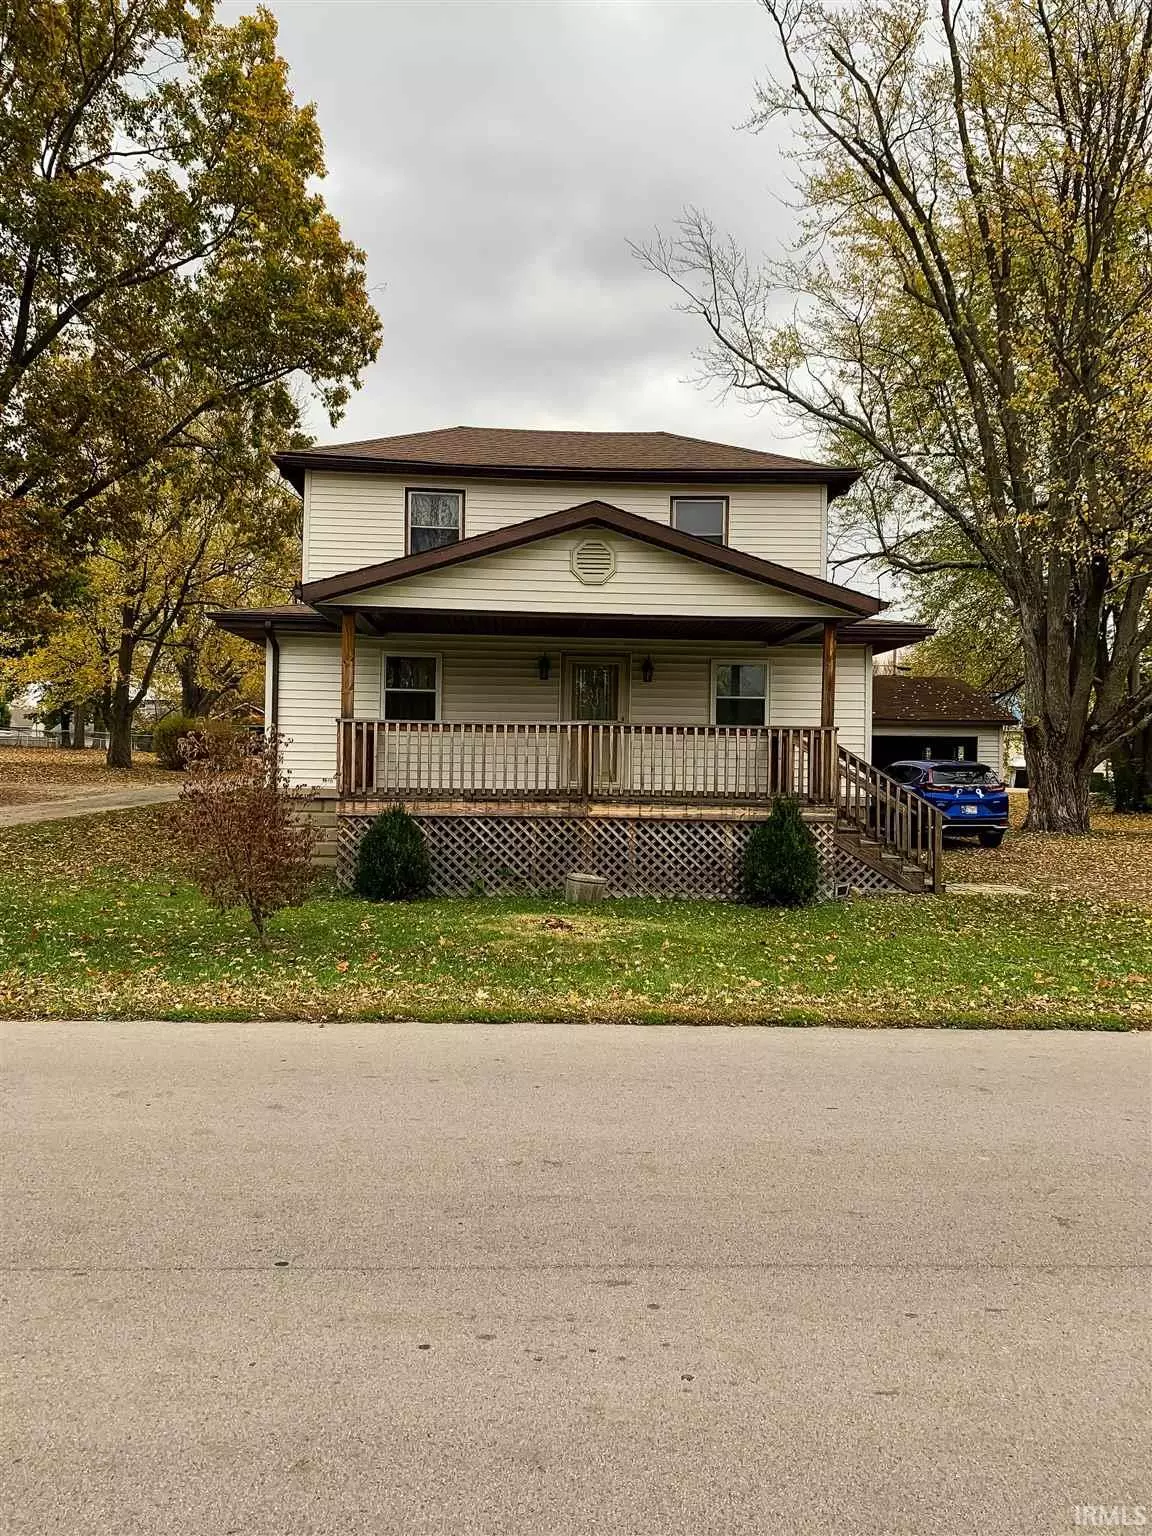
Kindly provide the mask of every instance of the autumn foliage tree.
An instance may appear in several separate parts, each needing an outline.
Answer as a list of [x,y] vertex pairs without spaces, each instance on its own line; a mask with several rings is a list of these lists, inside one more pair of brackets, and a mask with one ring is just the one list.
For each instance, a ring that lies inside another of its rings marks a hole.
[[242,731],[192,735],[180,745],[188,773],[174,814],[184,865],[200,892],[219,910],[245,908],[262,947],[267,944],[267,919],[284,908],[302,903],[314,880],[312,829],[299,817],[301,792],[292,789],[283,765],[283,739],[273,732],[259,742]]
[[116,524],[127,482],[190,438],[202,418],[269,389],[307,385],[334,422],[379,345],[379,320],[367,296],[363,254],[346,241],[315,186],[324,173],[323,147],[314,109],[294,102],[285,61],[277,53],[275,20],[267,8],[226,25],[216,21],[214,0],[0,0],[0,627],[11,643],[44,622],[77,557],[87,556]]
[[286,444],[285,428],[295,419],[295,406],[285,400],[286,419],[270,411],[265,397],[200,419],[193,439],[109,494],[117,503],[112,528],[78,571],[80,591],[42,645],[24,655],[10,668],[21,685],[37,685],[46,707],[91,709],[110,736],[106,759],[111,767],[131,767],[133,726],[143,701],[159,690],[180,698],[185,713],[198,715],[225,708],[229,698],[262,698],[259,659],[249,645],[240,654],[228,637],[213,640],[208,610],[247,602],[286,601],[298,568],[299,502],[271,467],[271,451]]
[[706,370],[748,399],[777,402],[820,430],[828,449],[867,471],[850,507],[870,553],[909,582],[967,573],[993,584],[1018,634],[1032,827],[1072,832],[1086,829],[1092,768],[1152,720],[1152,673],[1138,663],[1152,639],[1152,11],[1146,0],[862,0],[762,0],[782,62],[777,79],[761,89],[754,127],[781,121],[794,130],[803,228],[790,258],[761,268],[698,213],[641,254],[678,285],[684,303],[711,331]]

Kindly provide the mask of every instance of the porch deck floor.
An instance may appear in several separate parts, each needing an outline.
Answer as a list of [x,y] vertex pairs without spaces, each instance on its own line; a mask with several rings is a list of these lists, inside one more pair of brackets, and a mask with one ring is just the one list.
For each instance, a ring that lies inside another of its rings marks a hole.
[[[493,796],[465,798],[420,798],[409,793],[339,798],[337,809],[339,815],[376,815],[401,802],[412,816],[566,817],[581,816],[597,819],[646,819],[661,820],[740,821],[764,819],[772,807],[765,799],[736,801],[592,800],[578,797],[537,799],[503,799]],[[802,806],[802,815],[811,820],[827,820],[835,815],[832,805],[808,804]]]

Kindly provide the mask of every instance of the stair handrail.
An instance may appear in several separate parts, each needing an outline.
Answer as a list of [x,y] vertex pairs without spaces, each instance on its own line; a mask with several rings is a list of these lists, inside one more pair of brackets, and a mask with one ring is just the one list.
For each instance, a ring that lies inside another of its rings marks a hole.
[[837,815],[852,824],[861,836],[874,838],[884,850],[895,853],[906,863],[924,871],[925,885],[939,890],[938,877],[942,867],[943,816],[939,809],[847,748],[840,746],[837,753],[837,768],[834,790]]

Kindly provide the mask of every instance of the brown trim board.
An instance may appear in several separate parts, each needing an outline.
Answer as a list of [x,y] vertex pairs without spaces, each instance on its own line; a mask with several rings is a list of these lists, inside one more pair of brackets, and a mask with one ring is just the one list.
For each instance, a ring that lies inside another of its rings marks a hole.
[[307,470],[412,477],[417,476],[511,480],[564,481],[572,483],[670,484],[707,486],[722,483],[731,485],[826,484],[829,502],[846,493],[860,477],[860,470],[820,466],[809,468],[726,468],[722,466],[697,469],[662,467],[579,467],[457,463],[440,460],[391,459],[303,450],[273,455],[279,472],[301,495]]

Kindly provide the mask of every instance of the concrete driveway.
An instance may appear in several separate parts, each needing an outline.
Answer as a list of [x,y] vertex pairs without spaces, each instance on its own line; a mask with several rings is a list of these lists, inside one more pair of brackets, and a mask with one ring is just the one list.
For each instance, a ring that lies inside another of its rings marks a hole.
[[1149,1470],[1150,1036],[464,1026],[41,1024],[4,1026],[3,1255],[9,1384],[0,1522],[7,1533],[259,1536],[443,1533],[734,1536],[738,1533],[1071,1533],[1085,1526],[1077,1506],[1152,1510]]
[[49,784],[34,792],[45,797],[8,805],[0,805],[0,828],[81,817],[113,810],[128,809],[172,802],[180,796],[180,785],[148,785],[140,787],[127,786],[103,791],[79,791],[76,785],[61,786]]

